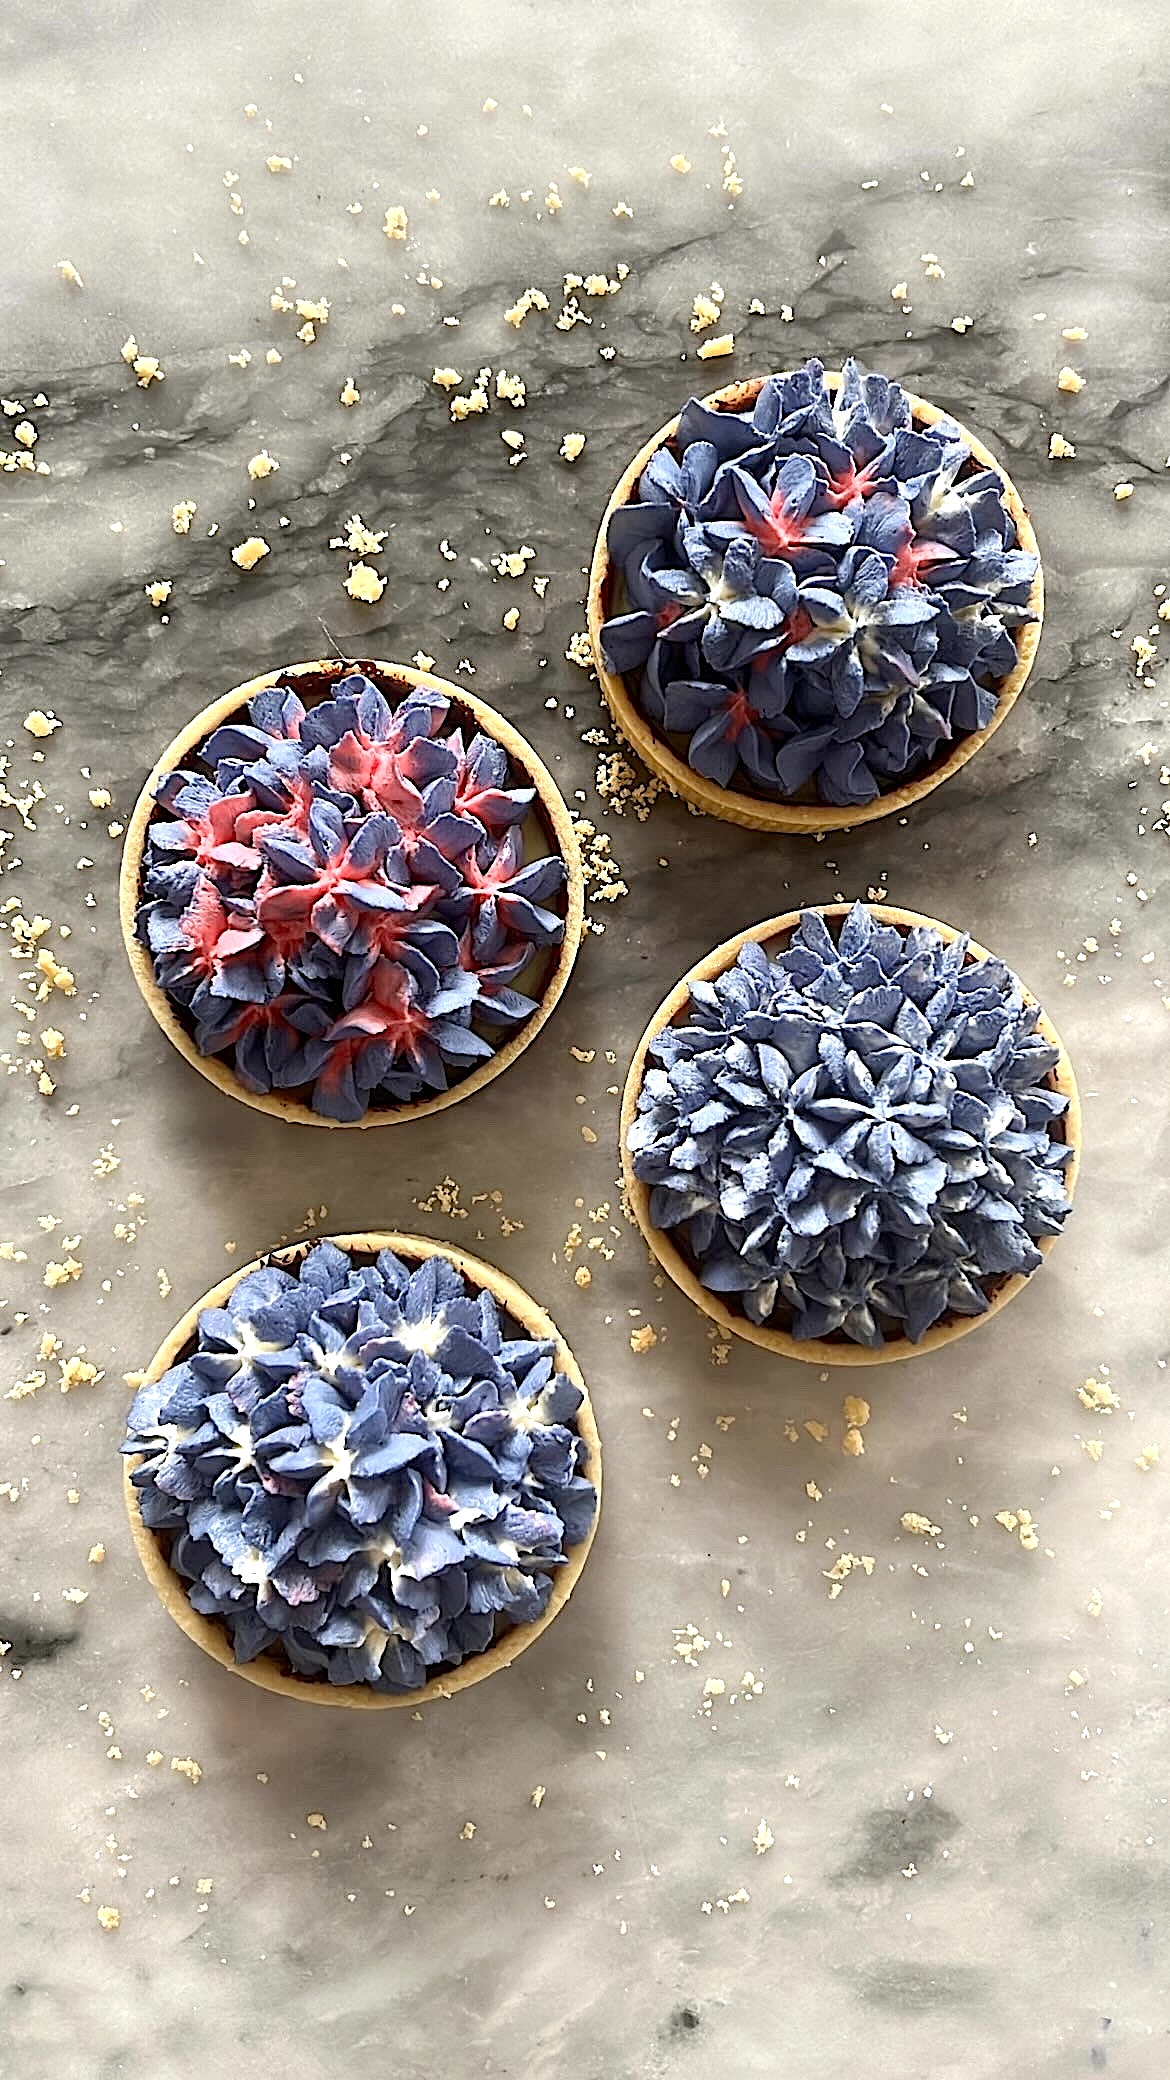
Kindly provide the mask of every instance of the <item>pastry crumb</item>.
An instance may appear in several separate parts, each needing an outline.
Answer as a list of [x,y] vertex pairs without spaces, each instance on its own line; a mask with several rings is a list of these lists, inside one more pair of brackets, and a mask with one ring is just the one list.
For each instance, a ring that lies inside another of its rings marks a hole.
[[372,604],[380,600],[386,587],[386,579],[371,565],[363,561],[351,564],[345,583],[345,589],[352,599]]
[[270,554],[270,546],[263,537],[253,536],[234,547],[231,552],[232,561],[242,570],[249,572],[261,561]]

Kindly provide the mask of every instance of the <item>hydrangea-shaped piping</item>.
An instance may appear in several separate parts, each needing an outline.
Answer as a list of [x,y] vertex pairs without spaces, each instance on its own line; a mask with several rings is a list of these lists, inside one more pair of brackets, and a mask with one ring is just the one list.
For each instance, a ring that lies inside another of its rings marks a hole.
[[725,787],[747,787],[778,800],[808,795],[842,806],[863,805],[923,771],[947,745],[986,726],[1018,655],[1013,632],[1026,622],[1039,559],[1019,547],[1004,481],[994,469],[979,467],[953,420],[915,425],[901,386],[848,362],[835,396],[815,358],[794,373],[768,377],[748,410],[722,412],[692,399],[683,409],[673,441],[646,464],[633,499],[611,514],[606,545],[621,588],[600,634],[603,663],[626,677],[647,720],[681,745],[692,768]]
[[1001,960],[967,958],[968,943],[917,925],[905,933],[858,904],[835,939],[820,913],[804,912],[788,946],[771,958],[753,941],[718,979],[692,983],[687,1013],[654,1039],[627,1142],[636,1175],[650,1186],[650,1220],[673,1233],[708,1290],[737,1297],[747,1317],[806,1339],[839,1335],[873,1348],[900,1334],[915,1342],[944,1316],[984,1312],[998,1280],[1037,1268],[1040,1238],[1058,1233],[1070,1207],[1063,1174],[1073,1152],[1058,1128],[1068,1100],[1050,1085],[1059,1052],[1037,1029],[1038,1011]]
[[501,1632],[543,1614],[557,1569],[589,1532],[597,1505],[576,1420],[583,1394],[556,1366],[552,1342],[529,1338],[445,1258],[432,1256],[413,1269],[388,1251],[366,1260],[326,1242],[312,1249],[295,1271],[267,1265],[242,1278],[223,1308],[203,1310],[193,1348],[133,1400],[124,1446],[144,1523],[159,1536],[195,1610],[225,1626],[240,1663],[272,1650],[301,1675],[390,1692],[410,1691],[486,1649]]
[[356,671],[337,682],[333,697],[308,709],[288,687],[269,687],[251,702],[247,719],[222,724],[199,749],[202,770],[171,772],[155,791],[160,810],[147,827],[136,932],[151,958],[155,980],[187,1023],[201,1053],[227,1056],[249,1092],[304,1091],[322,1116],[352,1122],[373,1106],[405,1103],[443,1091],[479,1064],[539,1007],[515,984],[535,957],[564,939],[565,862],[556,851],[525,862],[523,828],[537,795],[490,736],[447,727],[449,703],[437,689],[416,689],[393,707],[370,677]]

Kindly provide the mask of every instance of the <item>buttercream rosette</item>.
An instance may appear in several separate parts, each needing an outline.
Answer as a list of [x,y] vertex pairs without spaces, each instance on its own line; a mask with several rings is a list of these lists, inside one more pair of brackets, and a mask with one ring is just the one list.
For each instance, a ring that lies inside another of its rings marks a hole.
[[491,735],[450,726],[450,701],[435,687],[419,683],[393,706],[370,676],[356,670],[336,680],[331,697],[307,707],[293,685],[269,684],[251,700],[246,716],[222,721],[201,744],[193,763],[161,778],[145,836],[134,933],[150,959],[154,980],[179,1015],[201,1056],[224,1056],[248,1093],[306,1092],[313,1113],[350,1124],[368,1111],[434,1098],[474,1072],[539,1011],[538,1002],[516,986],[536,958],[565,939],[566,864],[557,850],[526,860],[524,829],[536,792]]
[[796,1341],[841,1339],[876,1350],[899,1338],[917,1344],[937,1323],[987,1312],[1000,1288],[1033,1272],[1042,1260],[1041,1242],[1060,1232],[1071,1206],[1066,1178],[1077,1151],[1063,1130],[1071,1099],[1054,1074],[1062,1052],[1017,978],[999,958],[970,955],[968,940],[916,922],[903,930],[855,904],[835,935],[818,911],[803,911],[787,943],[772,954],[750,937],[724,972],[691,981],[684,1010],[654,1034],[626,1138],[634,1176],[649,1187],[648,1221],[674,1238],[705,1290]]
[[219,1306],[203,1308],[189,1347],[134,1397],[123,1446],[142,1526],[160,1542],[193,1610],[225,1629],[238,1664],[270,1656],[299,1676],[340,1687],[407,1694],[484,1653],[514,1627],[532,1626],[546,1613],[557,1573],[591,1532],[598,1500],[578,1419],[584,1393],[557,1365],[554,1341],[529,1334],[441,1253],[412,1267],[388,1248],[361,1255],[326,1241],[309,1250],[293,1269],[267,1262],[245,1273]]
[[609,513],[606,550],[621,584],[610,588],[598,643],[606,671],[623,677],[646,721],[679,748],[691,769],[723,789],[743,789],[772,800],[862,806],[922,774],[955,743],[984,729],[996,713],[999,687],[1018,664],[1016,632],[1036,618],[1031,603],[1040,561],[1018,538],[1015,495],[998,469],[976,456],[958,423],[941,413],[916,417],[902,386],[849,360],[833,385],[815,357],[797,371],[769,376],[741,410],[690,398],[669,440],[646,461],[632,498]]

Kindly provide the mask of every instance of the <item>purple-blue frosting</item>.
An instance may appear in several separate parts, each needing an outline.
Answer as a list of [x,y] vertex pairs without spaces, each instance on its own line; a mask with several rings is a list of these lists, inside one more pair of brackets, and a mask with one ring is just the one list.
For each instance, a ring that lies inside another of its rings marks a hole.
[[901,386],[848,360],[835,396],[817,359],[802,369],[769,377],[747,411],[719,411],[692,397],[680,416],[677,433],[645,466],[633,500],[612,513],[607,543],[625,598],[600,632],[603,663],[627,679],[639,707],[658,730],[683,745],[691,768],[718,784],[781,799],[808,796],[842,806],[863,805],[922,772],[956,740],[984,727],[996,711],[998,686],[1018,662],[1013,630],[1033,618],[1027,607],[1039,559],[1020,548],[1001,475],[976,464],[954,420],[915,424]]
[[548,1603],[555,1571],[590,1529],[598,1497],[583,1470],[589,1454],[574,1421],[584,1396],[556,1366],[553,1342],[529,1337],[441,1255],[412,1269],[387,1250],[364,1260],[326,1242],[313,1248],[294,1271],[267,1264],[241,1278],[223,1307],[203,1311],[193,1348],[132,1402],[125,1444],[144,1523],[161,1537],[195,1611],[223,1623],[240,1663],[272,1650],[301,1676],[407,1692],[486,1649],[503,1630],[538,1619]]
[[1050,1082],[1060,1051],[1037,1030],[1039,1013],[1012,972],[996,957],[969,959],[966,936],[950,942],[926,926],[903,932],[857,903],[835,938],[819,912],[804,911],[788,945],[772,958],[753,941],[714,982],[692,982],[687,1012],[655,1038],[627,1140],[636,1175],[650,1185],[650,1219],[673,1234],[706,1288],[738,1304],[751,1321],[789,1330],[796,1339],[842,1337],[875,1348],[901,1334],[915,1342],[946,1316],[981,1314],[1002,1278],[1033,1272],[1042,1260],[1037,1239],[1058,1233],[1071,1206],[1063,1175],[1073,1151],[1058,1129],[1068,1101]]
[[173,771],[155,789],[161,811],[148,826],[136,927],[158,984],[186,1021],[202,1054],[224,1054],[249,1092],[305,1091],[315,1112],[339,1121],[443,1091],[493,1055],[501,1035],[522,1025],[539,1007],[513,984],[539,953],[563,940],[565,863],[555,851],[525,863],[522,829],[536,795],[491,736],[448,727],[449,703],[437,689],[419,687],[393,706],[370,676],[355,671],[337,681],[333,697],[307,709],[294,690],[278,684],[255,697],[245,719],[224,722],[198,750],[201,769]]

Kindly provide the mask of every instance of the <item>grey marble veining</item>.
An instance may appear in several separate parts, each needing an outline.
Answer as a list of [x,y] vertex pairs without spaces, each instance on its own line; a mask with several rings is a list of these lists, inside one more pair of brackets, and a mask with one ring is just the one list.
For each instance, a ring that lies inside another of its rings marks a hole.
[[[3,1083],[3,1232],[28,1255],[0,1265],[3,1387],[32,1368],[46,1327],[106,1368],[101,1386],[4,1403],[0,1476],[25,1492],[0,1506],[6,1910],[0,1923],[0,2073],[12,2080],[176,2080],[240,2067],[302,2080],[485,2073],[549,2080],[705,2074],[877,2080],[1153,2080],[1167,2069],[1166,1567],[1167,1001],[1164,678],[1132,669],[1167,569],[1165,35],[1153,4],[801,9],[762,0],[415,10],[257,0],[242,10],[14,3],[0,18],[0,131],[7,236],[0,274],[0,390],[32,410],[50,476],[0,475],[0,695],[12,793],[45,786],[2,895],[70,927],[78,996],[51,1006],[69,1048],[50,1104],[19,1076]],[[294,1232],[312,1206],[332,1229],[411,1224],[480,1249],[551,1307],[591,1380],[607,1452],[602,1531],[570,1610],[514,1670],[419,1719],[287,1707],[203,1663],[156,1606],[130,1552],[118,1491],[122,1377],[229,1263]],[[322,653],[410,656],[418,649],[511,714],[612,843],[628,884],[539,1043],[471,1106],[373,1137],[288,1130],[224,1101],[172,1055],[133,994],[116,935],[114,816],[124,816],[157,750],[194,709],[258,669]],[[626,456],[695,386],[852,348],[966,419],[1005,460],[1031,508],[1047,566],[1049,614],[1034,680],[992,747],[911,816],[816,845],[751,837],[660,800],[646,824],[606,812],[594,793],[596,686],[566,660],[598,514]],[[690,959],[761,914],[879,886],[996,947],[1044,998],[1072,1050],[1086,1099],[1087,1164],[1071,1230],[1010,1312],[953,1349],[899,1368],[825,1376],[740,1346],[715,1368],[704,1322],[660,1284],[616,1209],[616,1087],[645,1018]],[[518,369],[529,403],[453,427],[430,372]],[[352,512],[388,532],[381,604],[351,604],[330,541]],[[619,1234],[584,1292],[558,1255],[569,1224],[609,1200]],[[740,347],[733,362],[697,363],[687,313],[715,278]],[[552,326],[564,272],[614,271],[630,277],[571,333]],[[334,310],[311,348],[267,302],[283,275]],[[844,1392],[871,1399],[864,1459],[839,1450]],[[495,576],[490,555],[526,542],[548,593]],[[143,393],[118,357],[131,330],[167,377]],[[1097,1420],[1074,1390],[1107,1365],[1122,1406]],[[74,1233],[84,1275],[58,1294],[40,1279]],[[555,299],[514,334],[501,313],[530,282]],[[843,1549],[875,1557],[831,1602],[823,1572]],[[38,765],[19,721],[35,706],[62,718]],[[466,1220],[417,1208],[447,1173],[459,1180]],[[1042,1547],[1028,1553],[994,1518],[1027,1507]],[[255,530],[273,554],[245,576],[227,551]],[[712,1644],[689,1666],[672,1650],[688,1624]],[[249,487],[245,460],[265,446],[280,473]],[[165,624],[143,597],[156,577],[175,583]],[[393,202],[410,210],[407,244],[380,234]],[[925,1544],[899,1529],[908,1509],[942,1527]],[[744,187],[724,194],[722,119]],[[1077,399],[1054,386],[1066,359],[1089,377]],[[568,429],[590,442],[571,470],[555,458]],[[631,1320],[650,1319],[660,1342],[635,1357]],[[499,433],[516,425],[529,457],[513,469]],[[184,540],[169,525],[181,498],[200,508]],[[1053,429],[1076,443],[1075,461],[1046,459]]]

